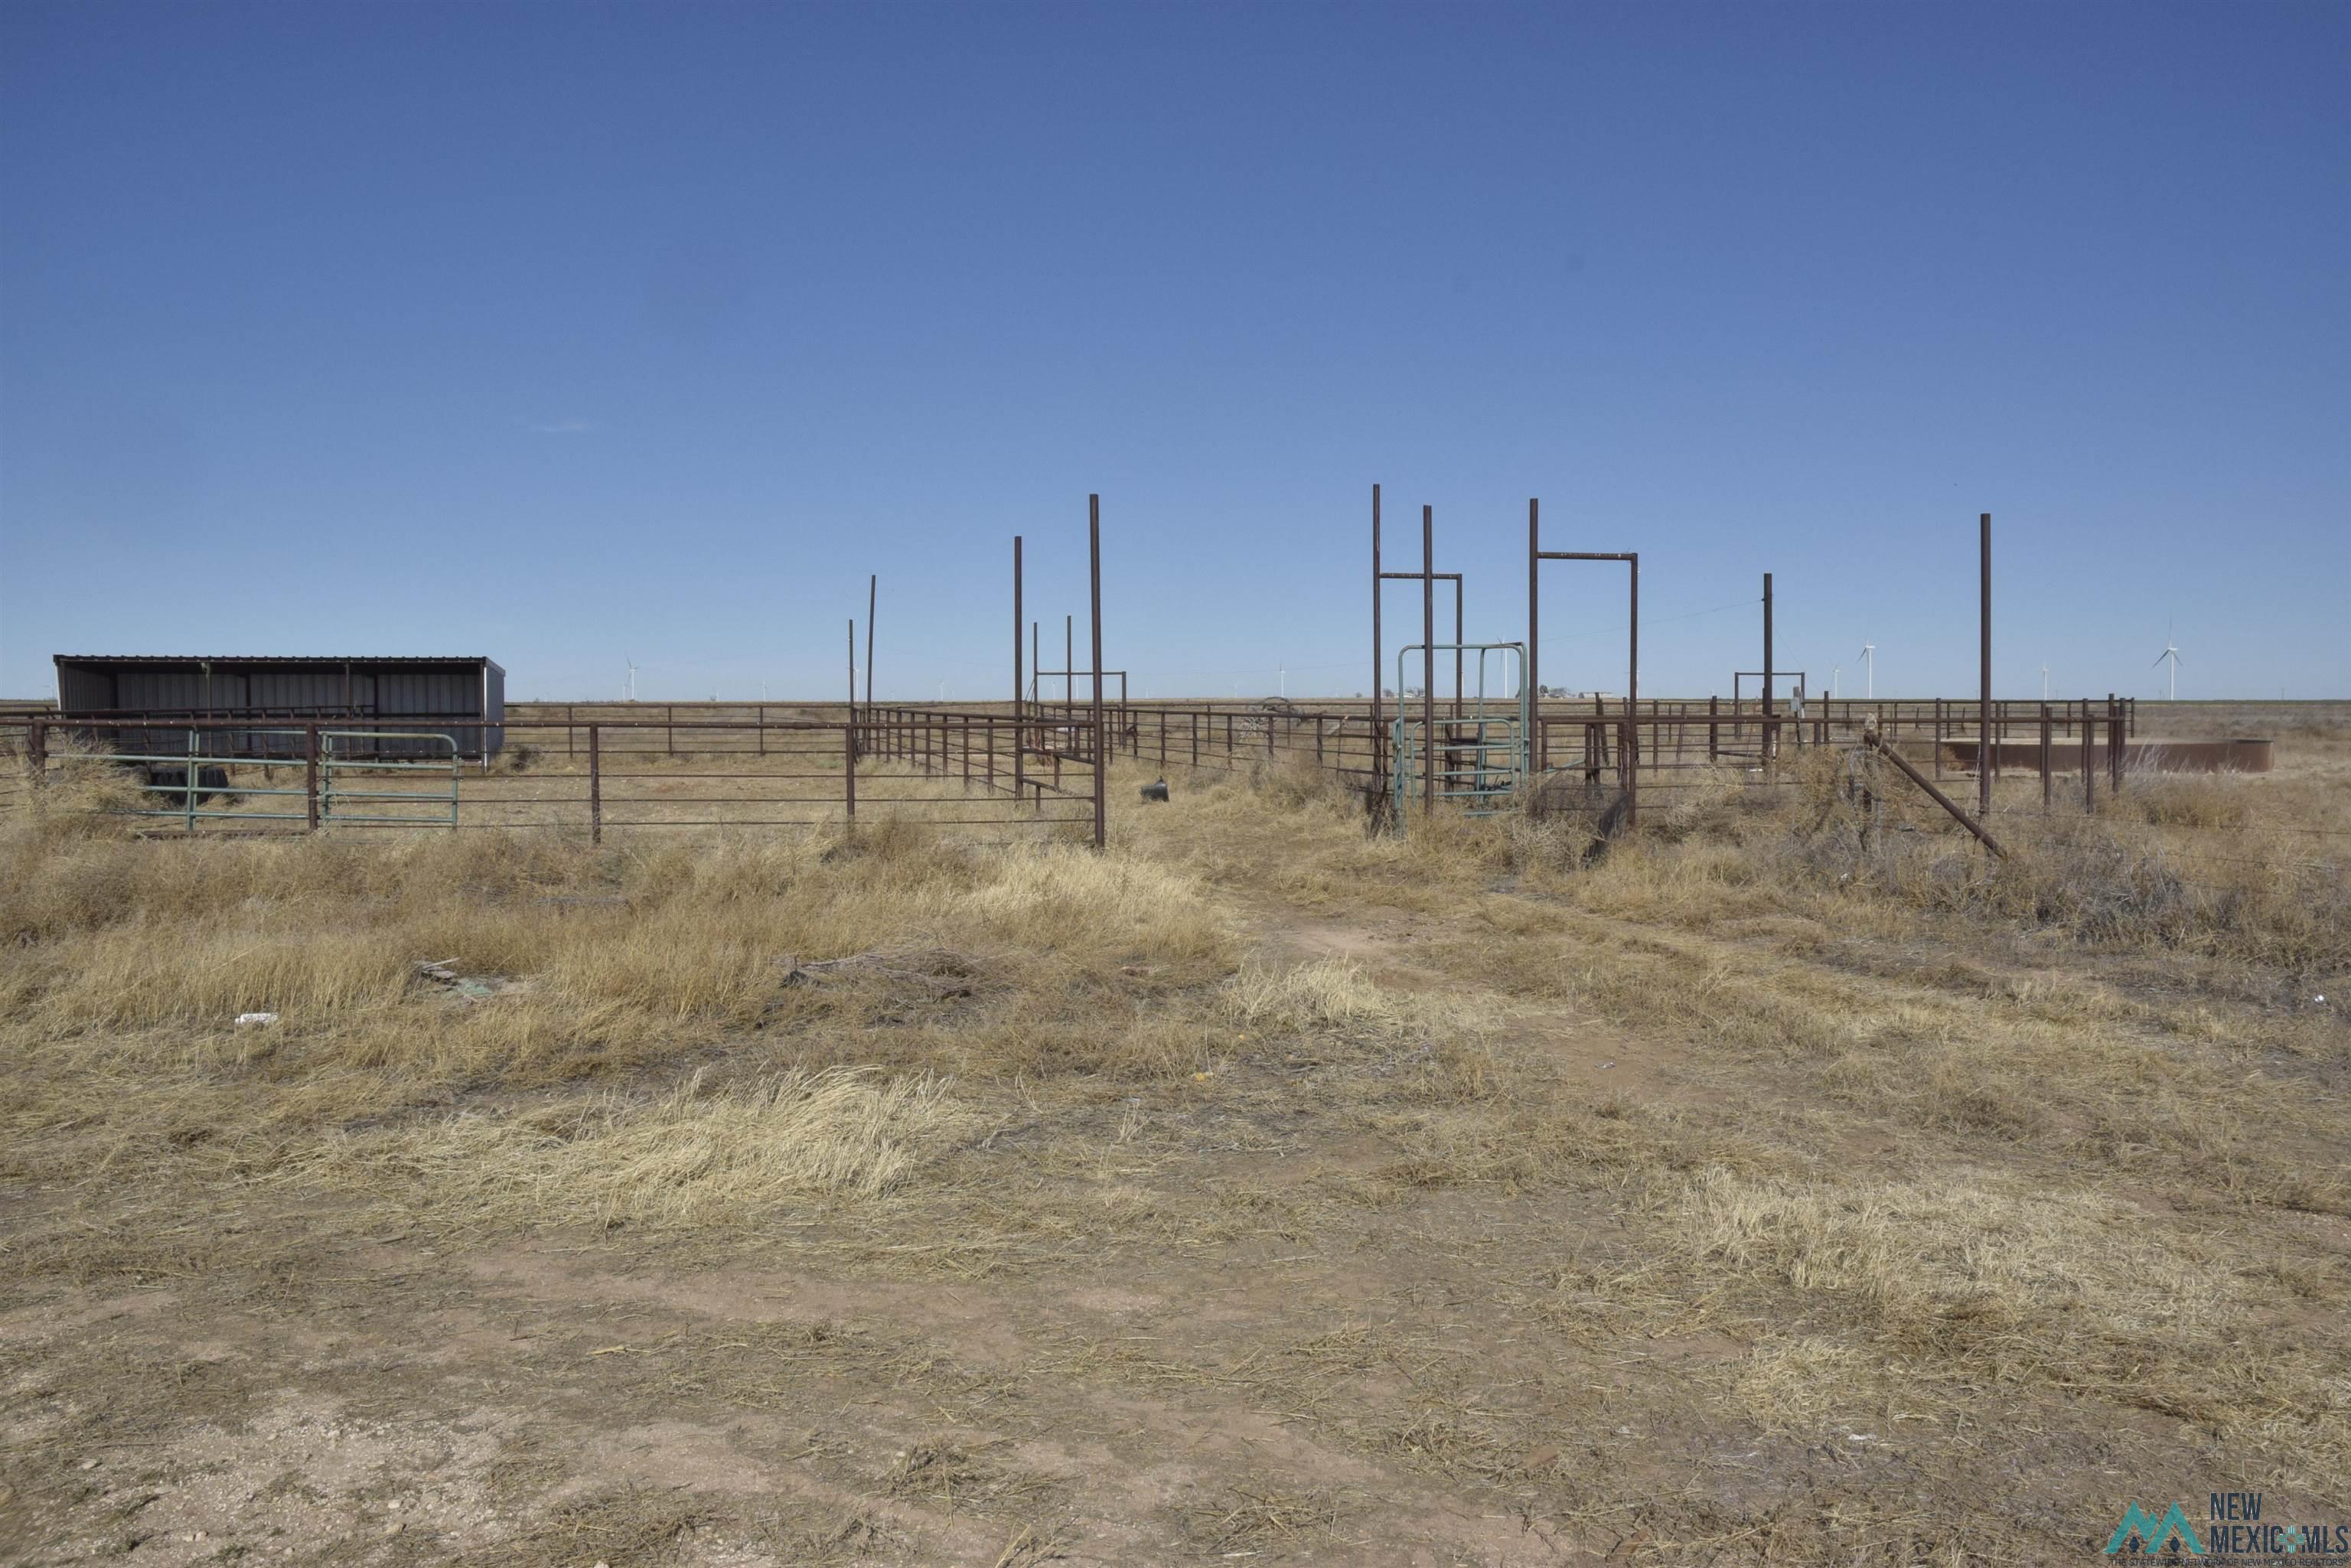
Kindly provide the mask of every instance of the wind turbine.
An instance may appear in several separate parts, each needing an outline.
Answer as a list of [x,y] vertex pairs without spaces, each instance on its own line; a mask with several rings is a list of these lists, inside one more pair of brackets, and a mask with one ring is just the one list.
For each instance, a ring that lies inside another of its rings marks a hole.
[[1841,667],[1833,664],[1831,691],[1828,695],[1833,699],[1838,695],[1839,678],[1841,674]]
[[636,681],[637,667],[632,659],[628,664],[627,700],[632,703],[637,700]]
[[2050,667],[2044,663],[2041,669],[2043,679],[2043,702],[2047,702],[2050,697]]
[[1875,643],[1865,643],[1862,645],[1861,655],[1865,662],[1866,685],[1865,696],[1874,699],[1874,662]]
[[2167,647],[2153,664],[2162,665],[2168,662],[2170,666],[2168,673],[2168,695],[2167,700],[2177,702],[2177,672],[2179,661],[2179,651],[2173,642],[2170,622],[2167,623]]

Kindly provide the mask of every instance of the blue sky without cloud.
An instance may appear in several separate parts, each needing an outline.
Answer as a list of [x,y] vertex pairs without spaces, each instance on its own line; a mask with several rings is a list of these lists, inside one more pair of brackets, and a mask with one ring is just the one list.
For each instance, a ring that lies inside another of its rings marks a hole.
[[[633,658],[648,697],[835,693],[844,624],[882,573],[880,692],[998,696],[1009,687],[1008,538],[1027,534],[1036,611],[1083,613],[1085,496],[1102,495],[1109,658],[1150,694],[1354,693],[1368,685],[1368,489],[1384,483],[1396,555],[1416,558],[1419,506],[1434,506],[1440,568],[1467,572],[1472,635],[1522,636],[1525,499],[1541,496],[1551,546],[1643,553],[1645,691],[1702,695],[1757,662],[1760,573],[1776,572],[1780,663],[1856,691],[1859,644],[1877,643],[1880,693],[1966,692],[1974,684],[1975,515],[1996,517],[2001,691],[2157,695],[2168,620],[2182,650],[2182,695],[2351,695],[2351,8],[2338,4],[1368,5],[38,5],[0,7],[0,695],[45,692],[52,652],[491,653],[518,696],[611,696]],[[1545,679],[1620,686],[1621,580],[1555,567],[1545,580]]]

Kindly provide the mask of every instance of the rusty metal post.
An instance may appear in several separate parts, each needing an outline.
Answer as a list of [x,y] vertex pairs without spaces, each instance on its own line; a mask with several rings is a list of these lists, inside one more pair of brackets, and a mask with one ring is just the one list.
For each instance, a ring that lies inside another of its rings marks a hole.
[[319,725],[312,720],[305,728],[306,754],[306,812],[307,831],[316,832],[319,826]]
[[566,704],[567,758],[576,757],[576,737],[573,727],[575,722],[575,711],[573,706]]
[[1991,517],[1988,512],[1980,516],[1980,605],[1978,789],[1979,816],[1988,819],[1991,810],[1995,761],[1992,714],[1992,622]]
[[1014,660],[1012,764],[1013,793],[1017,804],[1026,782],[1024,752],[1026,724],[1022,654],[1019,632],[1024,617],[1023,598],[1022,536],[1016,536],[1013,541]]
[[2094,814],[2095,807],[2094,757],[2089,700],[2085,697],[2080,701],[2079,729],[2085,814]]
[[1529,610],[1524,681],[1532,687],[1531,712],[1534,715],[1533,765],[1538,775],[1547,769],[1547,729],[1543,723],[1538,659],[1539,619],[1539,498],[1530,497],[1528,514],[1528,579]]
[[600,727],[592,722],[588,726],[589,799],[592,843],[601,843],[602,824],[601,791]]
[[1199,764],[1199,713],[1196,710],[1189,715],[1190,764],[1196,770]]
[[1761,755],[1768,768],[1778,754],[1777,733],[1773,723],[1773,573],[1764,572],[1762,590],[1762,620],[1763,640]]
[[844,798],[846,817],[852,825],[856,815],[857,741],[854,716],[843,727],[844,755]]
[[1092,802],[1093,813],[1093,843],[1098,852],[1106,845],[1106,773],[1108,759],[1103,729],[1102,665],[1102,603],[1098,495],[1090,495],[1089,510],[1090,571],[1092,609],[1092,721],[1094,746]]
[[1638,776],[1641,758],[1638,733],[1638,553],[1627,552],[1630,595],[1628,631],[1628,674],[1627,720],[1622,750],[1626,770],[1626,830],[1637,828],[1638,797]]
[[[878,574],[869,574],[869,613],[867,624],[867,638],[864,699],[869,706],[872,701],[873,639],[874,621],[878,591]],[[852,702],[855,699],[854,683],[852,679]],[[852,632],[852,664],[853,661],[853,635]]]
[[2109,693],[2108,704],[2110,794],[2118,800],[2122,792],[2125,774],[2124,760],[2125,727],[2121,706],[2115,695]]
[[1074,709],[1074,663],[1073,614],[1065,615],[1065,647],[1064,675],[1065,685],[1064,704],[1065,709]]
[[1639,748],[1636,720],[1629,716],[1624,719],[1620,747],[1626,809],[1625,828],[1628,832],[1637,828],[1639,779],[1638,775]]
[[1997,856],[2004,861],[2009,853],[1980,822],[1972,819],[1902,757],[1881,737],[1871,735],[1866,737],[1867,743],[1876,748]]
[[2053,802],[2053,789],[2052,768],[2053,717],[2050,705],[2045,700],[2040,706],[2038,759],[2044,816],[2050,814]]
[[1423,511],[1424,666],[1423,706],[1424,734],[1423,738],[1424,815],[1432,812],[1436,797],[1437,749],[1434,724],[1434,589],[1433,566],[1433,507],[1425,504]]
[[1372,609],[1374,678],[1371,690],[1370,716],[1373,742],[1372,770],[1376,779],[1384,779],[1382,683],[1384,679],[1384,646],[1382,635],[1381,605],[1383,577],[1381,556],[1381,486],[1374,483],[1372,493],[1372,567],[1373,598]]
[[1719,753],[1719,696],[1710,695],[1708,705],[1708,759],[1709,768],[1717,764]]

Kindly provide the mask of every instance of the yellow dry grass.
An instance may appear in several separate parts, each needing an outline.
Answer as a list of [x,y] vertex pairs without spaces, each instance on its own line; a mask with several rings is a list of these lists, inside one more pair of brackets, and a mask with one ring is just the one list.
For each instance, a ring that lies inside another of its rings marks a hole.
[[[1278,1343],[1030,1343],[1027,1389],[1127,1408],[1237,1389],[1357,1462],[1417,1477],[1465,1508],[1593,1520],[1643,1503],[1680,1520],[1679,1547],[1733,1552],[1748,1523],[1658,1498],[1659,1475],[1586,1454],[1579,1495],[1544,1493],[1524,1457],[1600,1417],[1591,1391],[1643,1366],[1604,1425],[1690,1433],[1691,1448],[1896,1443],[1921,1482],[1917,1542],[1949,1538],[1986,1499],[1980,1434],[2030,1432],[2080,1502],[2101,1441],[2164,1476],[2227,1475],[2315,1500],[2351,1468],[2344,1082],[2351,1053],[2335,994],[2351,988],[2351,762],[2331,731],[2270,779],[2137,779],[2094,818],[2040,813],[2036,789],[2005,780],[1997,827],[2016,855],[1994,863],[1909,792],[1865,820],[1833,754],[1792,758],[1776,792],[1716,775],[1645,804],[1645,830],[1589,867],[1573,822],[1441,816],[1371,835],[1358,798],[1292,766],[1176,777],[1168,806],[1140,808],[1122,768],[1113,850],[980,841],[917,821],[586,841],[546,833],[134,842],[55,807],[0,828],[0,1176],[26,1195],[3,1239],[22,1291],[185,1270],[211,1215],[273,1204],[290,1235],[402,1223],[453,1249],[508,1234],[563,1235],[630,1261],[755,1247],[836,1272],[1047,1280],[1114,1261],[1123,1286],[1169,1293],[1319,1254],[1353,1311],[1384,1301],[1381,1333],[1285,1299]],[[1865,1488],[1801,1521],[1752,1500],[1797,1559],[1855,1560],[1899,1531]],[[1252,1492],[1266,1521],[1311,1493],[1317,1531],[1368,1502],[1302,1476]],[[1236,1503],[1199,1528],[1212,1545],[1281,1535]],[[1710,1337],[1716,1359],[1687,1375],[1654,1370],[1656,1344]],[[956,1398],[996,1400],[998,1384],[934,1370]],[[2013,1559],[2056,1550],[2045,1527],[2014,1527]],[[471,989],[418,972],[447,959]]]
[[918,1076],[887,1080],[871,1070],[802,1071],[714,1090],[698,1071],[673,1092],[649,1102],[608,1092],[581,1103],[515,1113],[470,1113],[397,1128],[338,1134],[281,1170],[279,1179],[364,1194],[406,1213],[423,1204],[447,1218],[527,1223],[566,1209],[592,1223],[752,1225],[799,1199],[879,1197],[939,1152],[971,1120],[940,1081]]

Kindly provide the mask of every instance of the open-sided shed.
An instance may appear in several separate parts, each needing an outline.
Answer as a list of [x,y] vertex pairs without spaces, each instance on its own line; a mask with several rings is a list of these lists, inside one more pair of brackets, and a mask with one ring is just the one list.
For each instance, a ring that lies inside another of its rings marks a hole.
[[[286,749],[266,733],[273,727],[330,720],[341,728],[362,729],[379,722],[401,730],[418,729],[422,720],[454,740],[460,755],[486,758],[496,755],[503,743],[504,669],[487,656],[102,655],[55,655],[59,716],[113,730],[126,723],[198,719],[248,721],[256,727],[239,749],[263,755]],[[410,749],[388,740],[372,750],[396,752]]]

